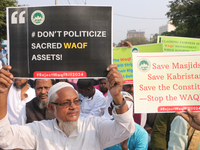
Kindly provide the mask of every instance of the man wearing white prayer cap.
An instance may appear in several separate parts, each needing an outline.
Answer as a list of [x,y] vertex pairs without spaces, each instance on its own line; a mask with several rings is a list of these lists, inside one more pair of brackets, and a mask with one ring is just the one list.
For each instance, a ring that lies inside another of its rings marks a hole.
[[133,117],[133,103],[127,104],[125,98],[121,94],[123,83],[123,77],[118,71],[117,65],[110,65],[107,69],[109,72],[106,79],[109,91],[112,96],[115,109],[113,109],[113,113],[114,121],[108,119],[97,117],[89,117],[85,118],[79,117],[80,113],[80,102],[77,91],[69,84],[60,82],[51,87],[48,94],[49,100],[48,109],[54,114],[56,118],[52,120],[48,120],[38,121],[21,126],[19,125],[10,125],[7,114],[7,94],[12,82],[13,76],[9,71],[12,67],[7,65],[0,70],[0,148],[7,149],[12,149],[17,148],[24,149],[61,150],[65,149],[66,150],[70,149],[75,150],[100,150],[114,145],[123,141],[133,134],[135,129]]

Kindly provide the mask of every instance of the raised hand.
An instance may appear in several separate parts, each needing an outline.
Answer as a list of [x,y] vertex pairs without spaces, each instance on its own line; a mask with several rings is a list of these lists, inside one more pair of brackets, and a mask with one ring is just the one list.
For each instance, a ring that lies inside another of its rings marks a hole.
[[[116,64],[114,64],[110,65],[107,69],[108,72],[109,70],[109,72],[106,79],[107,85],[108,90],[109,90],[115,104],[115,105],[119,105],[118,106],[122,104],[123,102],[123,96],[122,98],[121,92],[123,85],[124,81],[122,76],[120,72],[119,72]],[[123,107],[116,109],[116,112],[119,114],[125,113],[128,109],[128,107],[126,103],[124,104],[126,105],[122,105]]]
[[120,95],[121,95],[121,91],[123,86],[124,81],[122,76],[120,72],[119,72],[116,64],[114,64],[110,65],[107,69],[108,72],[109,70],[109,73],[108,73],[106,81],[107,81],[107,87],[110,92],[113,98],[114,97]]
[[194,112],[188,109],[187,109],[186,113],[178,112],[176,112],[176,114],[182,116],[190,125],[192,127],[195,129],[200,130],[200,112]]
[[12,82],[13,76],[8,70],[12,69],[11,68],[11,66],[7,65],[6,66],[2,66],[4,67],[0,70],[0,120],[4,118],[6,116],[7,112],[7,97],[9,90],[10,87],[13,81]]
[[0,93],[8,92],[10,87],[13,82],[12,79],[13,79],[13,75],[7,70],[11,70],[12,67],[8,65],[7,65],[3,66],[3,67],[0,71]]

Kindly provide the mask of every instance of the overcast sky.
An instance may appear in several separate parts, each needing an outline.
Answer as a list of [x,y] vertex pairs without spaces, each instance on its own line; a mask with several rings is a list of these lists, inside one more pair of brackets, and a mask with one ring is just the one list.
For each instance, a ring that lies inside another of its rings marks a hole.
[[[86,5],[106,5],[113,6],[113,42],[118,43],[122,40],[126,39],[127,30],[145,31],[145,37],[149,40],[151,34],[154,34],[159,32],[159,27],[168,23],[168,19],[165,14],[169,11],[169,8],[166,6],[169,5],[169,0],[85,0],[57,0],[58,4],[58,5],[69,4],[79,4],[84,5],[86,1]],[[55,5],[55,0],[18,0],[18,4],[23,5],[35,6],[48,5]]]

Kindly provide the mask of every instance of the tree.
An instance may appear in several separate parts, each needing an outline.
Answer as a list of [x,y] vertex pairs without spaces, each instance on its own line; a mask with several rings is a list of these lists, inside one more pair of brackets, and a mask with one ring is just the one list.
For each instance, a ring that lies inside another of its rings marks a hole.
[[161,35],[165,35],[177,36],[192,37],[199,37],[200,35],[200,0],[192,0],[194,1],[188,0],[176,0],[174,1],[170,1],[168,7],[171,9],[166,14],[169,19],[172,20],[172,24],[173,24],[177,27],[175,31],[170,32],[166,32]]
[[17,6],[18,2],[17,0],[1,0],[0,3],[0,39],[1,41],[6,39],[7,38],[6,25],[6,7],[12,7]]
[[131,42],[132,45],[136,45],[149,44],[150,42],[144,37],[131,37],[133,38],[129,38],[121,41],[118,45],[119,47],[120,45],[123,41],[127,41]]

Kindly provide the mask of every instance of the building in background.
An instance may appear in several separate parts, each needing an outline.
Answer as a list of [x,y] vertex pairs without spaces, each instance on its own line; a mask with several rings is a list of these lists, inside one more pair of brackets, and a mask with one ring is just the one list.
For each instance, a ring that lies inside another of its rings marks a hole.
[[168,21],[167,24],[159,27],[159,35],[160,35],[165,32],[170,32],[175,30],[177,28],[170,22],[172,21]]
[[145,32],[143,31],[129,30],[128,29],[127,36],[127,40],[128,38],[137,37],[145,37]]

